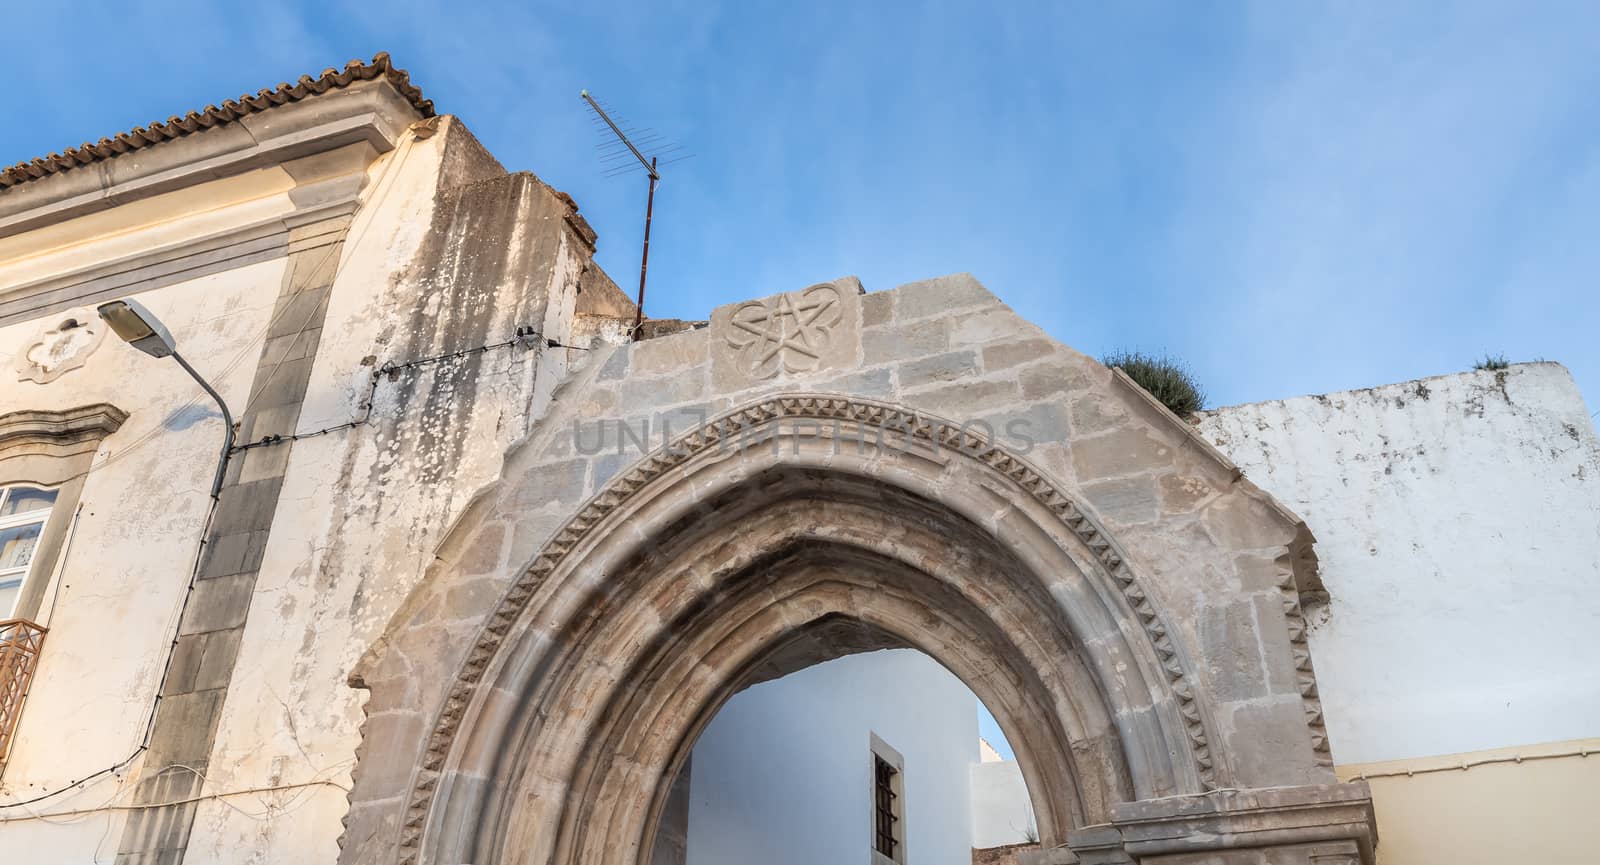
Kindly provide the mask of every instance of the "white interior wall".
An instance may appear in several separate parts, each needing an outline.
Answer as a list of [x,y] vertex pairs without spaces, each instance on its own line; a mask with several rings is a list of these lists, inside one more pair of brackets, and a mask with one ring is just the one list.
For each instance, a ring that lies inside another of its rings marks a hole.
[[964,684],[926,655],[913,650],[891,650],[844,657],[745,690],[727,703],[702,735],[693,752],[690,791],[688,865],[871,865],[871,733],[875,733],[905,758],[907,865],[971,865],[969,767],[977,758],[976,699]]

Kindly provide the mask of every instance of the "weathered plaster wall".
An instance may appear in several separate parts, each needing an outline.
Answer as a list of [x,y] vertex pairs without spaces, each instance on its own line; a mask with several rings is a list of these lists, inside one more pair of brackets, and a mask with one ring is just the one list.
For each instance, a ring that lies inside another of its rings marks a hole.
[[976,702],[970,690],[935,661],[913,650],[899,649],[856,655],[829,661],[743,691],[724,706],[696,744],[692,758],[687,865],[807,865],[869,861],[873,813],[870,735],[874,733],[905,757],[906,841],[909,861],[923,865],[971,865],[967,769],[976,756],[977,724]]
[[1538,362],[1343,393],[1231,407],[1208,413],[1198,428],[1254,480],[1307,520],[1316,536],[1321,575],[1332,601],[1309,629],[1335,756],[1339,763],[1365,763],[1593,736],[1600,708],[1600,594],[1600,447],[1583,401],[1565,368]]
[[[356,216],[343,235],[320,332],[299,333],[268,350],[266,364],[311,365],[295,430],[304,434],[361,420],[352,428],[236,454],[231,475],[285,472],[191,833],[185,832],[188,862],[333,862],[367,695],[345,680],[431,560],[433,548],[475,490],[499,474],[503,452],[527,430],[566,365],[568,350],[544,348],[543,338],[566,342],[582,282],[594,286],[596,312],[618,305],[617,291],[590,263],[594,237],[569,199],[528,175],[508,175],[453,118],[440,118],[403,133],[397,147],[368,165]],[[45,385],[0,377],[0,411],[111,402],[131,413],[128,422],[107,440],[82,495],[83,514],[67,557],[41,664],[0,798],[0,834],[0,848],[37,851],[30,861],[78,863],[116,854],[126,805],[142,764],[24,808],[4,804],[62,787],[131,755],[140,742],[192,564],[221,433],[214,409],[175,364],[142,356],[112,337],[82,366]],[[187,356],[242,414],[286,269],[280,256],[255,264],[246,256],[218,274],[136,294],[170,326]],[[160,206],[88,217],[95,225],[56,227],[36,248],[8,240],[18,268],[0,271],[0,297],[9,275],[37,281],[42,267],[66,267],[68,259],[28,257],[29,251],[89,238],[76,266],[118,253],[97,240],[96,225],[175,242],[293,208],[279,176],[267,171],[153,200]],[[0,329],[5,363],[53,317]],[[375,369],[465,351],[452,357],[373,378]],[[514,345],[477,349],[512,340],[519,326],[532,335]]]
[[[301,788],[281,797],[286,815],[263,821],[219,801],[201,804],[189,850],[201,861],[333,861],[367,692],[349,687],[346,679],[432,559],[432,551],[474,490],[498,476],[505,449],[525,432],[564,367],[566,353],[526,341],[379,377],[369,423],[294,443],[272,535],[213,758],[217,785],[233,789],[328,780],[337,784]],[[369,200],[351,229],[298,428],[305,433],[360,418],[375,368],[507,342],[520,326],[563,342],[590,249],[569,221],[571,203],[530,175],[507,175],[454,120],[446,117],[437,136],[408,143],[372,167]]]
[[[121,803],[130,788],[125,775],[105,776],[70,793],[30,807],[4,807],[7,803],[65,787],[132,755],[142,739],[192,565],[223,433],[218,410],[174,362],[153,359],[108,336],[82,366],[45,385],[0,375],[0,411],[63,408],[109,401],[130,414],[123,426],[103,442],[82,490],[79,522],[60,560],[60,575],[46,600],[49,632],[3,780],[0,802],[0,848],[30,851],[30,862],[83,863],[114,852],[123,814],[105,809],[40,821],[29,816]],[[232,406],[244,404],[283,270],[282,260],[251,265],[145,293],[139,299],[162,318],[193,365],[207,375]],[[54,320],[53,316],[0,329],[0,355],[8,362]]]
[[1600,595],[1600,449],[1587,408],[1564,367],[1536,362],[1348,392],[1224,408],[1204,415],[1199,429],[1259,483],[1304,516],[1313,529],[1329,604],[1311,617],[1310,635],[1340,779],[1369,779],[1376,805],[1383,865],[1591,862],[1599,842],[1590,816],[1600,780],[1597,733],[1600,710]]

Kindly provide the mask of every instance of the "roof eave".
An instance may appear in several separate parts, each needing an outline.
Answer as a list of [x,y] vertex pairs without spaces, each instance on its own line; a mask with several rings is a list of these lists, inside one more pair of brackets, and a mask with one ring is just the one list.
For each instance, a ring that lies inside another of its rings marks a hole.
[[[144,130],[143,143],[123,150],[104,149],[105,155],[76,153],[69,168],[61,155],[46,158],[55,168],[0,186],[0,238],[137,200],[364,141],[381,153],[392,149],[401,132],[416,120],[434,115],[433,106],[382,53],[370,64],[353,63],[340,73],[330,69],[317,79],[303,77],[298,85],[286,85],[205,111],[217,118],[208,125],[188,119],[168,121],[164,138]],[[9,177],[42,159],[0,172]]]

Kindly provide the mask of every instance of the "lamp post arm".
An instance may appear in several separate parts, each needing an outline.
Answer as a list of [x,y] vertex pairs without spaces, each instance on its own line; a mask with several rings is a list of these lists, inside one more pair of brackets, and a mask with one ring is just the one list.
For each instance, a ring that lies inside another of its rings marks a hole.
[[225,439],[221,452],[214,479],[211,496],[215,500],[219,498],[228,459],[233,448],[235,439],[233,418],[229,409],[221,396],[175,349],[171,355],[178,363],[205,391],[216,403],[220,409],[225,423]]

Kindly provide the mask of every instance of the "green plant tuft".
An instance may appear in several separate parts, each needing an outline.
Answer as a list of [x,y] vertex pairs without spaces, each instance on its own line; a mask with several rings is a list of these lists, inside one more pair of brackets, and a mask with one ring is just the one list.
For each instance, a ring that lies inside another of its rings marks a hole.
[[1487,370],[1494,371],[1507,369],[1509,366],[1509,362],[1504,354],[1490,354],[1486,353],[1482,358],[1474,362],[1473,370]]
[[1101,362],[1106,366],[1120,369],[1181,419],[1205,408],[1206,396],[1185,364],[1163,354],[1159,357],[1136,351],[1120,351],[1106,355]]

